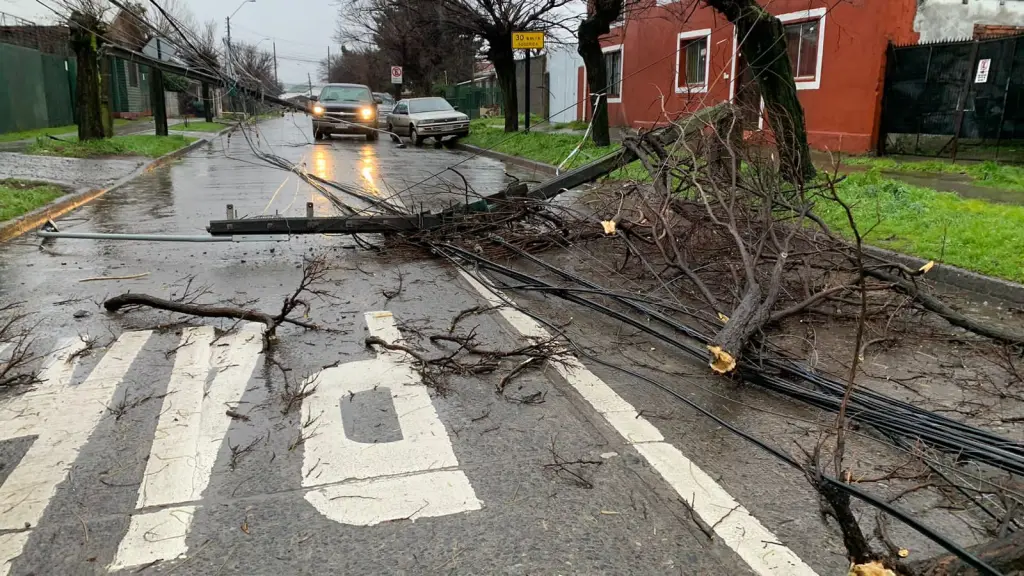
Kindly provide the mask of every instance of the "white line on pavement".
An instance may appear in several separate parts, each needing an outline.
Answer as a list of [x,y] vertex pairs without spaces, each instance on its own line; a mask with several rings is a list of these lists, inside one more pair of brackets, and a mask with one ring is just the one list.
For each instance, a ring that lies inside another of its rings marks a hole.
[[[38,436],[24,456],[0,488],[0,529],[10,530],[36,526],[59,485],[64,482],[78,454],[102,418],[115,390],[150,336],[150,331],[123,333],[84,382],[77,386],[69,386],[77,360],[76,353],[85,347],[84,340],[77,338],[62,340],[40,376],[44,381],[39,388],[5,403],[0,414],[0,438],[7,439],[30,435]],[[28,537],[27,532],[9,535],[0,540],[0,576],[7,574],[12,560],[21,554]]]
[[188,550],[186,540],[197,506],[188,504],[200,499],[210,481],[217,456],[233,420],[224,412],[240,400],[256,366],[262,347],[263,324],[247,322],[225,340],[212,364],[215,375],[207,388],[206,383],[211,364],[213,336],[213,327],[194,328],[184,331],[162,408],[143,483],[139,492],[138,508],[176,504],[181,505],[132,515],[128,531],[122,540],[110,569],[115,570],[184,556]]
[[[380,350],[374,359],[353,362],[324,370],[306,380],[307,385],[316,385],[315,392],[302,403],[302,422],[315,422],[316,429],[302,430],[303,435],[311,435],[304,443],[302,485],[313,489],[306,494],[306,500],[328,519],[344,524],[369,526],[390,520],[440,516],[481,509],[481,505],[465,474],[454,469],[458,464],[449,436],[434,407],[427,390],[403,353]],[[346,436],[339,403],[357,393],[382,389],[388,392],[399,420],[402,438],[393,442],[367,443],[351,440]],[[390,343],[397,343],[402,337],[390,311],[365,313],[369,334]]]
[[[786,546],[777,544],[780,540],[765,527],[707,474],[672,445],[664,442],[662,434],[611,388],[574,358],[565,362],[550,364],[617,431],[644,457],[723,541],[760,576],[817,576],[814,571]],[[550,338],[548,331],[535,320],[509,305],[510,300],[494,288],[483,285],[465,271],[459,272],[491,305],[499,307],[498,311],[509,324],[523,335],[532,338]]]

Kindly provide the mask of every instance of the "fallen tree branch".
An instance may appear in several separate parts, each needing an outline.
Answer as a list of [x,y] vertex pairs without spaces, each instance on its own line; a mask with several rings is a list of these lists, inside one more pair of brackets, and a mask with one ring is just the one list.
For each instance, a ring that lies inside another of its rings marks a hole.
[[144,294],[127,293],[107,299],[104,303],[104,308],[111,312],[116,312],[127,306],[142,306],[200,317],[215,318],[227,318],[264,323],[269,328],[282,323],[287,323],[313,330],[320,330],[317,325],[296,319],[275,317],[260,311],[227,306],[221,306],[197,304],[188,304],[167,300]]
[[940,316],[953,325],[967,330],[973,333],[1005,343],[1012,344],[1024,344],[1024,334],[1008,328],[982,323],[959,312],[938,298],[924,291],[915,283],[878,269],[866,268],[865,274],[893,285],[896,289],[910,297],[927,310]]

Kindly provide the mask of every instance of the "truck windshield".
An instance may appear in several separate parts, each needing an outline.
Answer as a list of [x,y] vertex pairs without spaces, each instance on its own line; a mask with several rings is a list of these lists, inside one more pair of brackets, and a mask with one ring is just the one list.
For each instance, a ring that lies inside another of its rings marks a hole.
[[452,111],[453,107],[443,98],[425,98],[419,99],[409,100],[409,110],[411,114],[442,111]]
[[372,101],[371,93],[368,88],[357,86],[325,86],[322,90],[319,97],[319,102],[368,102]]

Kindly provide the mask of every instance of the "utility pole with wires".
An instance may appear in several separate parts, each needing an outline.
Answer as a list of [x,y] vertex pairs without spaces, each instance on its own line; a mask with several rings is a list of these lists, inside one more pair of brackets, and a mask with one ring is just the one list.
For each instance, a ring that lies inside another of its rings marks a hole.
[[272,43],[273,47],[274,65],[274,70],[275,88],[280,86],[279,82],[278,73],[278,64],[276,52],[276,41]]
[[331,81],[331,62],[330,47],[328,44],[327,51],[327,70],[326,79],[329,84]]

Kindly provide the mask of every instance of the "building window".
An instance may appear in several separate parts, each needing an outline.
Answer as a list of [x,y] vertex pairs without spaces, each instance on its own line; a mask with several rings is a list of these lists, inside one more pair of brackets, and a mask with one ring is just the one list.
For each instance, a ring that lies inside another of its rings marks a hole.
[[609,102],[617,102],[621,101],[622,91],[622,45],[606,47],[603,49],[606,69],[606,84],[604,91]]
[[786,36],[788,54],[790,59],[797,89],[816,89],[820,87],[825,23],[825,8],[809,10],[780,15],[779,19],[784,23]]
[[706,92],[707,90],[710,63],[709,52],[711,29],[682,32],[678,36],[678,43],[676,81],[676,92]]
[[139,75],[138,64],[131,62],[127,62],[126,65],[128,72],[128,78],[129,86],[134,87],[139,87]]
[[795,78],[799,80],[813,80],[816,76],[817,71],[818,37],[819,21],[805,21],[785,26],[788,52]]

